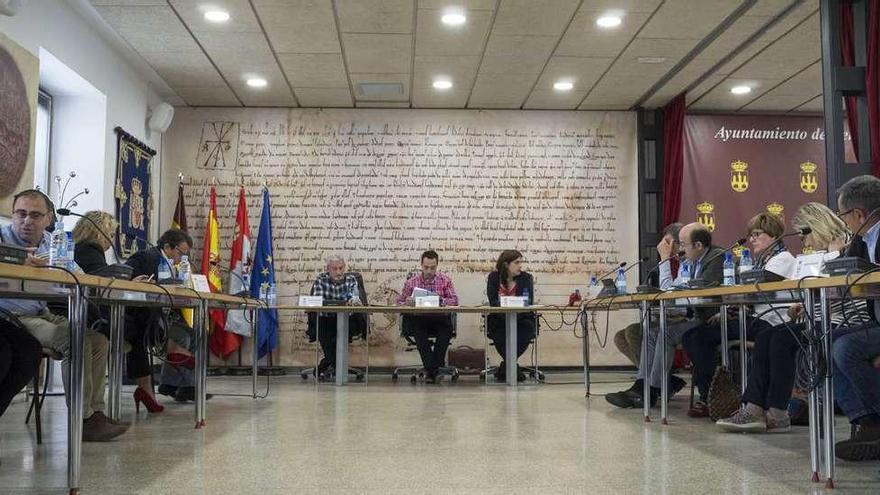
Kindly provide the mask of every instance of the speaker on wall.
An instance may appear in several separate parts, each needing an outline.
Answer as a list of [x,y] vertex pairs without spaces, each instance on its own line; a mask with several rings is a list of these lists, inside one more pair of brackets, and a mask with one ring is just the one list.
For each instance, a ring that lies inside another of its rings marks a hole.
[[0,0],[0,14],[8,16],[13,16],[19,11],[26,1],[27,0]]
[[161,102],[151,109],[151,115],[148,122],[148,126],[150,130],[160,133],[164,133],[170,127],[174,114],[174,107],[167,103]]

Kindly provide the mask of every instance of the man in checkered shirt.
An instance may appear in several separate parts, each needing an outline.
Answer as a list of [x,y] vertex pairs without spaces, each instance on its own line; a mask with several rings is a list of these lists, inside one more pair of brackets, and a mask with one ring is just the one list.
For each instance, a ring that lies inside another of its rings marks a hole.
[[[425,378],[427,383],[436,383],[439,368],[444,366],[446,354],[453,332],[451,313],[431,313],[415,315],[403,315],[404,333],[413,337],[421,357],[425,372]],[[437,272],[439,257],[435,250],[424,251],[421,257],[421,271],[408,279],[405,283],[397,300],[397,305],[414,305],[413,293],[415,288],[427,290],[439,297],[441,306],[458,306],[458,299],[452,280],[445,274]],[[429,339],[435,338],[433,344]]]
[[[311,295],[320,296],[325,300],[340,301],[347,301],[347,304],[361,305],[358,283],[354,275],[346,272],[346,265],[344,259],[340,256],[332,256],[326,260],[326,271],[318,275],[312,286]],[[318,330],[318,339],[324,355],[318,367],[318,373],[322,374],[335,368],[335,350],[337,338],[337,313],[319,313],[317,322]]]

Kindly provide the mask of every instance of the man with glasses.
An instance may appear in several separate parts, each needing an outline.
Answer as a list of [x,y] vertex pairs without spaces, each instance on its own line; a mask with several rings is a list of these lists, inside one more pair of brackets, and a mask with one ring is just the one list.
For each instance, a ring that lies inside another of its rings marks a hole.
[[[644,403],[644,379],[649,380],[650,392],[650,403],[653,407],[658,401],[663,380],[669,380],[670,397],[685,386],[684,380],[669,374],[676,346],[680,343],[683,335],[689,330],[704,323],[718,311],[712,308],[689,308],[688,313],[694,317],[667,324],[666,335],[666,349],[659,348],[659,327],[652,326],[651,331],[643,337],[648,339],[646,355],[640,357],[637,379],[629,389],[606,395],[606,401],[620,408],[642,408]],[[673,280],[668,261],[662,264],[660,270],[660,288],[665,290],[683,284],[682,274],[687,271],[692,279],[701,279],[712,286],[720,284],[723,274],[723,262],[722,249],[712,246],[712,236],[706,227],[699,223],[691,223],[682,227],[679,233],[680,245],[684,252],[684,259],[681,263],[677,277]],[[659,352],[666,352],[666,368],[661,367],[660,360],[657,356]],[[664,259],[670,259],[671,252],[660,251]]]
[[[83,441],[108,441],[126,432],[128,425],[113,421],[103,414],[105,381],[109,343],[106,337],[91,329],[87,329],[84,338],[85,371],[83,377]],[[46,266],[51,239],[47,230],[54,217],[54,205],[46,195],[36,190],[24,190],[13,197],[12,223],[0,229],[0,242],[16,245],[31,250],[25,264],[32,266]],[[67,318],[51,313],[45,301],[14,299],[0,299],[0,308],[15,315],[25,328],[44,346],[62,355],[62,372],[65,391],[69,401],[69,383],[71,351],[69,322]]]
[[[168,338],[167,360],[163,362],[158,393],[174,398],[177,402],[194,401],[195,395],[193,370],[194,362],[192,355],[192,330],[182,316],[179,311],[171,311],[165,319],[160,318],[158,311],[142,308],[143,315],[135,320],[151,327],[164,326],[164,331]],[[193,241],[187,233],[178,229],[168,229],[159,239],[156,246],[134,253],[125,263],[134,268],[134,276],[148,276],[157,281],[161,267],[169,270],[174,279],[177,275],[177,267],[183,256],[189,254]]]

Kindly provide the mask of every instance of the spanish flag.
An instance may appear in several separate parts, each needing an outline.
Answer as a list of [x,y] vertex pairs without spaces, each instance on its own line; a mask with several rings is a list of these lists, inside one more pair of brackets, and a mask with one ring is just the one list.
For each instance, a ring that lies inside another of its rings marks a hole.
[[[212,185],[210,195],[210,208],[206,225],[202,253],[201,271],[207,278],[211,291],[215,293],[222,292],[222,281],[219,271],[220,255],[219,226],[216,203],[216,190]],[[225,331],[225,311],[216,309],[208,311],[211,324],[211,332],[210,349],[216,355],[225,359],[238,345],[238,337]]]

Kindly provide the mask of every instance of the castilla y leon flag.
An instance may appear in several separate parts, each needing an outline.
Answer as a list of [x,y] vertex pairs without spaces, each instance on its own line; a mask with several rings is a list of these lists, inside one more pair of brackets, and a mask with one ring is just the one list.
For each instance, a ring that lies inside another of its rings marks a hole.
[[[217,215],[215,187],[212,185],[210,195],[210,207],[204,237],[201,270],[206,275],[211,291],[216,293],[222,291],[222,282],[219,272],[219,224]],[[238,345],[237,336],[225,332],[225,314],[223,310],[209,310],[212,331],[210,343],[211,352],[220,357],[225,358]]]
[[[237,294],[242,291],[249,291],[248,277],[250,273],[251,255],[251,247],[245,190],[242,186],[239,192],[238,204],[230,264],[229,294]],[[245,320],[244,310],[231,310],[227,312],[226,330],[242,336],[251,336],[251,325]]]

